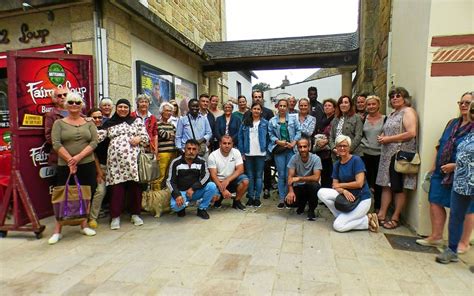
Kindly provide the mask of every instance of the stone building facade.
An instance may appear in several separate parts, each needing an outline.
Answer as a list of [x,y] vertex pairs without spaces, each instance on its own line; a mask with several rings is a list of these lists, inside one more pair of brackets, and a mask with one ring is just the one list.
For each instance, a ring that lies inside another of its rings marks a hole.
[[387,91],[387,76],[388,54],[390,24],[391,0],[360,0],[360,16],[359,27],[360,39],[359,62],[357,71],[357,75],[354,82],[354,87],[357,93],[365,92],[375,94],[381,98],[384,105],[381,109],[385,111],[385,99]]
[[[10,35],[10,43],[0,43],[0,52],[43,47],[56,44],[68,44],[73,54],[93,55],[97,102],[102,96],[108,96],[115,100],[119,98],[134,99],[140,88],[137,76],[137,61],[139,60],[173,77],[173,82],[184,81],[195,88],[191,95],[195,97],[200,93],[213,91],[223,97],[227,96],[227,88],[225,78],[221,72],[203,73],[201,65],[207,58],[202,48],[205,42],[225,40],[225,0],[196,1],[124,0],[106,0],[102,1],[82,0],[74,0],[58,5],[57,1],[43,0],[34,2],[36,8],[25,11],[21,10],[21,2],[16,3],[0,4],[0,30],[6,30]],[[16,35],[22,24],[27,24],[31,31],[46,29],[50,32],[43,42],[35,39],[28,43],[20,43]],[[49,21],[44,12],[51,9],[55,17],[54,21]]]

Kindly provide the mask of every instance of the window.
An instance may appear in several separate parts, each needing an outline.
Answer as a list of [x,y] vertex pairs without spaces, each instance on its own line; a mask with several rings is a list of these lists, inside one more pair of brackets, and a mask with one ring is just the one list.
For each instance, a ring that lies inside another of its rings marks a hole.
[[242,87],[240,82],[238,81],[236,81],[236,87],[237,93],[237,97],[242,95]]

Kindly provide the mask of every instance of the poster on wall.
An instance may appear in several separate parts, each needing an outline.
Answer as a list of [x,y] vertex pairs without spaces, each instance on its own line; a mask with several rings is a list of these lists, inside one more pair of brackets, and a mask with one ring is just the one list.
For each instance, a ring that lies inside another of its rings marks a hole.
[[[9,113],[8,102],[7,98],[6,79],[2,79],[4,80],[0,80],[0,156],[2,155],[11,153],[11,132],[9,126],[10,126],[9,121]],[[0,165],[4,165],[1,162],[0,160]]]
[[168,102],[174,98],[174,90],[173,75],[142,61],[136,61],[137,71],[137,90],[138,94],[146,94],[151,97],[151,101],[149,111],[153,114],[158,117],[160,104],[163,102]]
[[[8,93],[9,117],[11,134],[13,159],[15,170],[19,171],[24,182],[25,189],[28,193],[39,219],[52,215],[51,198],[51,186],[56,168],[48,163],[51,145],[46,142],[44,134],[44,114],[52,110],[51,95],[55,87],[68,89],[81,95],[86,103],[86,110],[93,106],[94,96],[94,82],[91,56],[80,55],[25,53],[11,51],[7,53],[8,65]],[[22,214],[23,222],[27,222],[27,216]]]
[[187,80],[177,77],[175,77],[175,98],[180,109],[180,113],[181,115],[185,115],[186,114],[188,110],[188,106],[187,105],[190,99],[195,98],[197,98],[197,85]]

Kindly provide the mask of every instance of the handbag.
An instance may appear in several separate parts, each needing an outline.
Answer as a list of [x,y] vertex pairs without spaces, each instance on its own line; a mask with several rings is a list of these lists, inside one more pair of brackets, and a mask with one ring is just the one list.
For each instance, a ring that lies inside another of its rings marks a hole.
[[147,153],[142,147],[138,157],[138,167],[139,183],[148,183],[155,180],[159,178],[160,172],[156,158],[156,155],[153,153]]
[[404,174],[415,174],[419,172],[421,161],[419,154],[416,152],[409,152],[398,150],[395,156],[395,162],[394,167],[396,172]]
[[355,200],[352,202],[346,199],[346,198],[343,194],[339,194],[336,198],[335,203],[335,207],[338,211],[346,213],[350,212],[356,208],[359,204],[361,200],[360,196],[355,196]]
[[[419,172],[421,161],[420,157],[418,152],[409,152],[400,150],[402,143],[399,148],[395,155],[395,159],[394,168],[396,172],[403,174],[415,174]],[[403,118],[400,125],[400,135],[403,130]]]
[[[204,142],[199,144],[199,148],[198,155],[202,157],[204,157],[207,151],[207,146],[206,142]],[[193,139],[197,140],[195,136],[195,135],[194,131],[193,126],[190,119],[189,114],[187,115],[188,119],[191,129],[193,137]]]
[[287,149],[289,148],[287,148],[283,146],[277,145],[273,148],[272,153],[272,154],[277,155],[277,154],[281,154],[289,150]]
[[91,186],[81,186],[78,179],[77,175],[74,174],[74,180],[76,185],[69,185],[71,174],[68,177],[64,186],[54,186],[52,194],[52,203],[56,219],[60,225],[79,225],[88,218],[90,206],[91,192]]

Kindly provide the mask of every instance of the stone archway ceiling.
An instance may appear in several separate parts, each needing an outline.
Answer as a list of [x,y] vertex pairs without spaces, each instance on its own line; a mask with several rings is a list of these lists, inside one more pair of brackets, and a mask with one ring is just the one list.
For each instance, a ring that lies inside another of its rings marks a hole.
[[219,42],[209,42],[205,43],[203,50],[211,60],[203,63],[203,71],[210,71],[266,70],[275,69],[310,68],[334,68],[352,66],[357,66],[359,53],[359,31],[351,33],[298,37],[280,38],[253,40],[227,41]]

